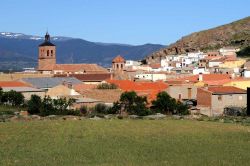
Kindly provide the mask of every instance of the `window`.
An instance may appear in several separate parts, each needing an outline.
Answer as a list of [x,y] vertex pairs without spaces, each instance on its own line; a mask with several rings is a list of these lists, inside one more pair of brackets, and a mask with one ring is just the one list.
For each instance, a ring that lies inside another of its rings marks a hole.
[[117,64],[117,70],[119,68],[119,64]]
[[218,95],[218,101],[222,101],[222,95]]
[[49,56],[49,50],[47,50],[47,56]]
[[53,50],[51,50],[51,56],[53,56]]
[[121,64],[121,70],[123,68],[123,64]]
[[178,99],[181,100],[182,99],[182,95],[180,94],[179,93]]

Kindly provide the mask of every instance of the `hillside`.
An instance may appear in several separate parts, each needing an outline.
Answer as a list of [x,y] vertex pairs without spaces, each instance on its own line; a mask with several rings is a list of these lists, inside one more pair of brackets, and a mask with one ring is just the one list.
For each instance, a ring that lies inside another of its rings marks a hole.
[[250,17],[248,17],[243,19],[224,25],[214,28],[207,30],[196,32],[182,38],[176,42],[159,51],[155,52],[147,57],[157,57],[164,56],[172,54],[179,54],[188,52],[202,50],[200,51],[205,51],[217,49],[224,46],[235,46],[243,48],[250,45]]
[[[72,38],[66,37],[56,37],[51,38],[52,42],[57,45],[57,63],[97,63],[104,66],[109,66],[112,60],[115,56],[119,54],[123,55],[126,59],[130,59],[139,60],[143,58],[147,55],[152,53],[164,47],[163,45],[152,44],[138,45],[138,46],[122,44],[118,44],[100,43],[92,42],[81,39]],[[43,42],[43,37],[37,36],[27,35],[19,33],[12,33],[0,32],[0,70],[7,70],[11,69],[14,70],[21,69],[24,67],[35,67],[37,63],[38,49],[38,45]]]

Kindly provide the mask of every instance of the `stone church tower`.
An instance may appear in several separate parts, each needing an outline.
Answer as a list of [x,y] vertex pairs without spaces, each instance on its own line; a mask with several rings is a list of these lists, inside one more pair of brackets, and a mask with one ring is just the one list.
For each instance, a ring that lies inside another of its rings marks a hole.
[[47,66],[54,66],[56,63],[56,46],[50,42],[50,36],[47,31],[45,37],[45,41],[41,44],[39,45],[39,49],[38,66],[38,70],[46,70]]

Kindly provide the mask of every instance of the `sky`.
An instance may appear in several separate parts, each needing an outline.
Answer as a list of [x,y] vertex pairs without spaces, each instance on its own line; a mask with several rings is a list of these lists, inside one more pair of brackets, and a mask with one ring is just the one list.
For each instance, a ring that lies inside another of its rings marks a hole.
[[131,44],[136,45],[148,43],[161,44],[167,45],[174,42],[184,36],[194,32],[211,28],[237,20],[245,17],[250,16],[250,0],[160,0],[1,0],[0,5],[0,32],[18,32],[33,35],[43,36],[47,28],[52,36],[65,36],[79,38],[95,42],[116,43]]

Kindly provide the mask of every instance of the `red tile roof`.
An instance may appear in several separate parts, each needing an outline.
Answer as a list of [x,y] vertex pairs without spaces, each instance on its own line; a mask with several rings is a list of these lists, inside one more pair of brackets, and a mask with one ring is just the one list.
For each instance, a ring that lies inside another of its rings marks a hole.
[[128,80],[107,80],[108,83],[112,83],[118,86],[118,88],[119,88],[124,91],[134,91],[138,93],[140,95],[145,95],[147,96],[149,101],[151,101],[155,99],[157,94],[162,91],[166,89],[167,89],[168,85],[166,83],[162,82],[136,82]]
[[48,64],[43,67],[44,68],[39,68],[39,70],[44,71],[48,71],[57,70],[61,71],[61,70],[65,72],[76,72],[93,73],[107,73],[108,71],[104,68],[96,64],[59,64],[51,65],[53,64]]
[[[202,74],[203,80],[204,81],[213,81],[224,80],[228,80],[230,79],[230,75],[228,74]],[[197,79],[199,78],[199,74],[195,75],[191,75],[193,76],[184,77],[175,79],[167,80],[170,81],[183,81],[196,82],[200,81]]]
[[82,92],[80,91],[87,90],[94,89],[98,86],[97,85],[91,84],[87,84],[81,83],[83,84],[79,84],[73,85],[73,89],[77,91],[78,92]]
[[246,91],[242,89],[236,87],[230,86],[220,86],[218,87],[208,87],[207,90],[215,94],[233,94],[242,93],[246,93]]
[[125,61],[125,59],[121,56],[119,55],[115,57],[112,61],[114,63],[124,63]]
[[25,83],[18,81],[0,81],[0,87],[28,87],[29,85]]
[[161,64],[159,63],[155,63],[157,64],[150,64],[149,66],[152,68],[156,69],[161,68]]

